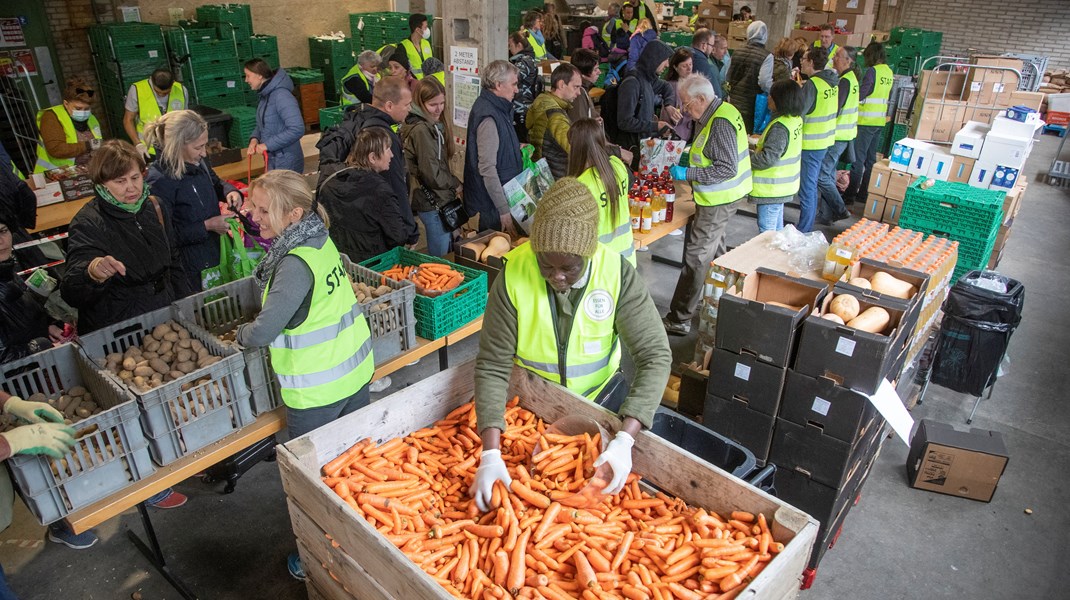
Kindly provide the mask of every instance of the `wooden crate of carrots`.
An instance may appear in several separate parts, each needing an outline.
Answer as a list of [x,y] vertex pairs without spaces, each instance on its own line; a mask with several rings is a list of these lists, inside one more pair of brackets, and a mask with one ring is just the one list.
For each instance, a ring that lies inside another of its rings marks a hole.
[[[591,476],[598,440],[540,437],[542,425],[573,414],[594,418],[609,432],[618,428],[617,416],[526,371],[515,368],[510,390],[520,401],[509,408],[501,451],[514,479],[511,488],[497,487],[491,512],[480,514],[467,495],[481,452],[470,402],[473,392],[473,365],[469,363],[443,372],[285,445],[278,456],[293,525],[309,580],[309,596],[331,599],[496,598],[695,600],[705,598],[794,598],[816,536],[817,524],[811,517],[646,431],[637,437],[633,455],[634,476],[617,497],[572,495]],[[533,446],[541,441],[549,447],[531,465]]]

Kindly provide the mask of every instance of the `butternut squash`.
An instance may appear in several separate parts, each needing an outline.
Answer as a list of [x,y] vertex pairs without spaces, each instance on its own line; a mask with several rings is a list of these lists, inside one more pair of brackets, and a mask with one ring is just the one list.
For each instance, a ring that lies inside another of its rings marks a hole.
[[903,299],[910,299],[916,292],[915,287],[911,284],[882,271],[878,271],[871,276],[870,281],[873,290],[880,293]]
[[478,260],[482,257],[483,253],[486,249],[486,245],[478,242],[470,242],[472,243],[465,244],[464,247],[470,250],[474,253],[475,258]]
[[489,257],[500,257],[509,251],[511,247],[509,239],[504,236],[494,236],[488,241],[486,249],[483,252],[480,259],[482,262],[486,262]]
[[802,307],[774,301],[766,301],[765,304],[779,307],[788,309],[797,312],[802,309]]
[[851,320],[847,322],[847,326],[863,331],[874,333],[882,333],[890,322],[891,318],[889,313],[883,308],[874,306],[867,309]]
[[868,279],[861,277],[856,277],[852,278],[847,282],[851,285],[863,289],[872,289],[871,283]]
[[849,294],[839,294],[833,298],[829,305],[829,311],[842,319],[845,324],[858,316],[860,311],[860,306],[857,298]]
[[839,325],[846,325],[843,319],[834,313],[828,312],[830,313],[823,314],[821,318],[831,321]]

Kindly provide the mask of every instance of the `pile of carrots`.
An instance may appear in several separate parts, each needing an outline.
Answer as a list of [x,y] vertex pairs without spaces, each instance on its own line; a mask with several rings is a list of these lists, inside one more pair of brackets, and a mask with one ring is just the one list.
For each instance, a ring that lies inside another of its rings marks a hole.
[[434,293],[447,291],[457,288],[464,280],[464,274],[443,263],[428,262],[417,265],[406,266],[398,264],[383,272],[383,284],[387,278],[399,281],[408,279],[416,283],[421,293],[430,292]]
[[473,404],[466,403],[430,427],[378,444],[364,439],[324,466],[322,481],[363,518],[455,597],[486,600],[516,598],[566,599],[691,600],[735,598],[784,546],[773,539],[764,515],[736,511],[725,518],[659,492],[654,497],[640,489],[638,476],[632,474],[620,495],[587,497],[583,509],[567,506],[588,483],[599,448],[598,436],[558,436],[546,433],[544,423],[514,399],[508,405],[500,450],[514,480],[508,488],[500,481],[495,484],[490,511],[482,515],[467,493],[476,473],[481,446]]

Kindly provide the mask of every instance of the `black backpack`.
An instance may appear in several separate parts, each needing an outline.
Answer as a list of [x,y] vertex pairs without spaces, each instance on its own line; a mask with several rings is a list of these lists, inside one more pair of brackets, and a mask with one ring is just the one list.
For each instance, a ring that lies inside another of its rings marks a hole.
[[[626,149],[630,149],[638,145],[637,136],[633,133],[619,130],[617,118],[619,109],[619,90],[620,84],[615,85],[607,85],[604,93],[600,100],[601,114],[606,136],[609,141]],[[625,80],[632,76],[627,76]]]

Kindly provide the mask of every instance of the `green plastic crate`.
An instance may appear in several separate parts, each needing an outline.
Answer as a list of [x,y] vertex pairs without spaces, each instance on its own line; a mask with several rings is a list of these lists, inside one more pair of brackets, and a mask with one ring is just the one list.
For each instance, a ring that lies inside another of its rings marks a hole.
[[198,83],[202,80],[224,77],[241,81],[243,79],[243,75],[234,58],[229,58],[186,64],[182,66],[183,81],[192,81]]
[[249,40],[251,51],[254,55],[275,53],[279,53],[277,36],[271,35],[253,35]]
[[240,90],[231,91],[218,94],[203,95],[198,96],[198,104],[208,106],[219,109],[224,109],[234,107],[244,107],[246,104],[246,99],[244,93]]
[[230,114],[232,118],[228,134],[228,144],[233,148],[241,148],[247,146],[256,125],[256,108],[247,106],[240,105],[227,108],[223,111]]
[[242,79],[235,74],[230,76],[204,77],[198,78],[191,86],[195,91],[195,95],[199,102],[203,104],[203,97],[235,94],[244,95]]
[[324,82],[324,76],[323,72],[317,69],[313,69],[302,67],[288,67],[284,69],[289,74],[295,85],[301,85],[320,82]]
[[241,63],[251,60],[253,56],[252,51],[252,45],[248,39],[242,39],[240,40],[236,40],[235,44],[237,49],[238,58]]
[[339,106],[335,107],[323,108],[319,110],[319,119],[320,131],[324,131],[329,127],[338,124],[343,120],[346,106]]
[[259,58],[265,61],[271,69],[276,70],[279,68],[280,64],[279,52],[273,52],[271,53],[264,53],[260,54],[254,53],[253,58]]
[[487,276],[486,272],[456,264],[443,259],[422,254],[402,247],[398,247],[359,264],[380,273],[396,265],[416,265],[427,262],[446,264],[465,275],[464,282],[455,289],[436,297],[428,297],[421,294],[416,294],[414,306],[417,335],[426,339],[437,339],[454,331],[482,315],[486,308],[487,296]]
[[219,5],[206,5],[198,6],[196,10],[197,21],[205,22],[228,23],[233,26],[236,35],[242,38],[249,38],[253,33],[253,27],[251,13],[251,6],[246,4],[223,4]]
[[1006,194],[1001,191],[980,189],[963,183],[936,181],[927,189],[922,187],[927,178],[921,177],[908,187],[905,197],[901,217],[923,222],[930,222],[932,227],[939,227],[945,225],[955,228],[968,236],[985,238],[992,237],[1004,220],[1002,210]]

